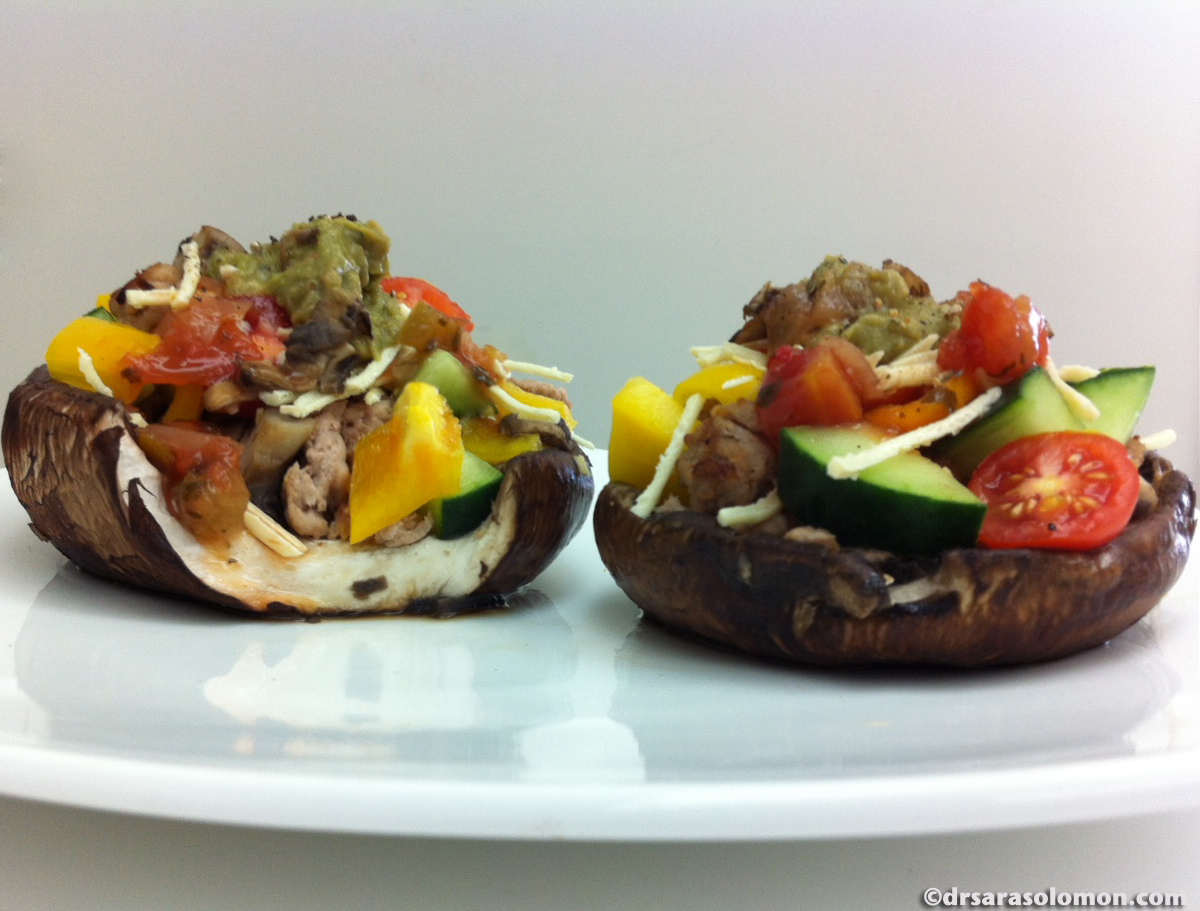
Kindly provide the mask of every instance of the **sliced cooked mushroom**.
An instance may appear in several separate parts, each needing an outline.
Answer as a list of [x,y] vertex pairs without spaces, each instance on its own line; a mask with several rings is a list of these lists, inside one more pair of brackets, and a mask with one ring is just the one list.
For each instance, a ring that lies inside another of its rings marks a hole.
[[273,517],[280,517],[283,512],[279,489],[284,473],[305,445],[316,422],[316,418],[294,418],[286,416],[273,409],[265,408],[259,410],[252,430],[244,442],[241,469],[253,502]]
[[594,515],[596,540],[602,559],[618,584],[648,616],[669,627],[727,647],[770,658],[811,665],[912,664],[975,666],[1028,663],[1061,657],[1102,644],[1137,622],[1164,596],[1182,572],[1196,527],[1194,488],[1186,476],[1160,457],[1150,456],[1141,471],[1157,495],[1157,504],[1134,519],[1116,541],[1091,552],[955,549],[927,561],[903,560],[880,551],[840,548],[721,528],[713,517],[686,510],[660,512],[643,521],[629,510],[639,491],[627,485],[610,484],[600,493]]
[[[204,225],[188,239],[197,243],[197,250],[201,263],[207,264],[217,250],[230,250],[236,252],[245,252],[244,246],[229,234],[219,229],[209,225]],[[184,258],[183,247],[186,240],[181,243],[174,264],[182,270]]]
[[351,544],[341,541],[314,541],[301,556],[283,557],[243,530],[217,545],[201,545],[167,512],[159,475],[136,444],[126,408],[113,399],[55,382],[43,365],[11,393],[3,420],[2,448],[14,490],[32,520],[32,529],[84,570],[125,583],[259,615],[309,617],[370,613],[412,613],[444,616],[495,605],[534,579],[581,527],[591,502],[593,482],[588,462],[574,441],[514,457],[508,464],[491,516],[471,534],[451,541],[428,537],[403,549]]

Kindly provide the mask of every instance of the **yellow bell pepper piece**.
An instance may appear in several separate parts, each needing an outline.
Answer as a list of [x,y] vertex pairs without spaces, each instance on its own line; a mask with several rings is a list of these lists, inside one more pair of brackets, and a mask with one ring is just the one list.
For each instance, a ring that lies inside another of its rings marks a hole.
[[512,436],[503,433],[499,430],[498,421],[490,417],[469,417],[462,420],[462,433],[465,450],[477,456],[492,465],[502,464],[525,452],[540,450],[542,446],[540,437],[536,434],[523,434]]
[[46,352],[46,360],[51,376],[57,380],[79,388],[97,391],[81,369],[81,349],[89,357],[99,379],[111,390],[114,397],[128,404],[133,402],[141,392],[142,384],[132,383],[121,375],[126,355],[141,355],[153,351],[160,342],[160,337],[123,324],[86,316],[72,321],[53,338]]
[[698,393],[709,399],[725,404],[741,399],[757,397],[764,371],[752,365],[730,362],[724,362],[705,367],[680,383],[674,391],[673,396],[683,406],[692,394]]
[[[643,488],[652,480],[660,456],[665,451],[682,416],[683,406],[674,397],[644,378],[636,377],[629,380],[613,399],[613,416],[608,459],[610,480]],[[668,492],[677,492],[673,481],[667,488]]]
[[[527,406],[555,411],[563,418],[570,429],[574,430],[577,424],[567,404],[557,399],[526,391],[510,381],[500,382],[499,387],[511,397],[522,404]],[[502,416],[513,412],[512,408],[501,403],[497,403],[497,407]]]
[[459,490],[464,448],[459,421],[435,386],[421,382],[410,382],[403,388],[390,421],[362,438],[356,448],[350,486],[351,543],[357,543],[411,514],[431,500],[456,494]]
[[204,408],[204,385],[197,383],[177,385],[173,389],[173,396],[170,405],[161,420],[164,424],[174,421],[197,421],[202,417]]

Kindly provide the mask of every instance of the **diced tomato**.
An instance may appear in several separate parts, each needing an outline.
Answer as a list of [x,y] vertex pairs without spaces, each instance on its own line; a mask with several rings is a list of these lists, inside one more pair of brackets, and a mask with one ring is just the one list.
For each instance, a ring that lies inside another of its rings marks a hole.
[[980,464],[968,485],[988,506],[980,535],[980,544],[993,548],[1024,547],[1087,550],[1104,545],[1122,533],[1138,501],[1139,475],[1123,444],[1104,434],[1072,431],[1046,433],[1020,438],[999,449]]
[[839,367],[862,400],[865,406],[878,403],[888,398],[889,394],[880,390],[875,370],[866,356],[857,346],[843,338],[831,336],[820,340],[819,346],[827,348],[836,357]]
[[291,327],[290,315],[270,297],[255,297],[249,299],[251,304],[244,318],[249,330],[249,340],[259,357],[245,359],[276,362],[286,353],[286,345],[280,331]]
[[[489,383],[498,382],[503,378],[504,372],[499,365],[507,358],[503,352],[491,345],[480,346],[474,341],[469,332],[463,332],[459,340],[459,350],[455,352],[461,361],[475,371],[477,377]],[[486,380],[481,374],[486,375]]]
[[1050,331],[1047,321],[1024,294],[1014,299],[1001,290],[982,282],[973,282],[969,289],[958,296],[963,305],[960,328],[947,334],[939,345],[938,364],[944,370],[971,372],[979,374],[985,385],[1005,385],[1021,377],[1035,366],[1044,366],[1048,353]]
[[782,428],[801,425],[833,425],[855,423],[863,418],[864,402],[874,402],[879,396],[876,374],[862,352],[844,339],[828,338],[813,346],[803,349],[783,345],[772,354],[756,402],[760,426],[767,439],[775,443]]
[[381,280],[381,288],[386,292],[393,293],[404,297],[407,304],[412,307],[423,301],[444,314],[464,324],[466,330],[474,330],[474,325],[470,316],[445,293],[433,285],[419,278],[405,277],[391,277]]
[[127,358],[127,368],[142,382],[179,385],[195,383],[208,385],[233,376],[241,363],[251,361],[275,361],[286,349],[279,332],[290,324],[287,314],[271,298],[257,297],[237,298],[198,298],[185,308],[171,312],[164,317],[157,331],[163,342],[151,353]]
[[242,446],[230,438],[206,431],[198,422],[151,424],[136,431],[137,441],[153,465],[161,472],[169,511],[200,540],[209,540],[241,527],[249,499],[249,493],[240,470]]
[[236,301],[247,301],[249,305],[245,318],[253,333],[277,335],[281,329],[285,329],[291,327],[291,320],[288,312],[271,297],[262,296],[232,298]]

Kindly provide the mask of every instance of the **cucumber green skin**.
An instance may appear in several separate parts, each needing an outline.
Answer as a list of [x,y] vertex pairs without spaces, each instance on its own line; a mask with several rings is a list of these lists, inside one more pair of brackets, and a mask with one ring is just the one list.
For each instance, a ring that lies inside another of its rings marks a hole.
[[1123,443],[1128,441],[1149,397],[1155,376],[1155,368],[1151,366],[1103,369],[1097,376],[1073,385],[1079,392],[1088,397],[1101,413],[1095,421],[1083,423],[1084,429],[1100,432],[1112,437]]
[[966,483],[979,465],[987,456],[1017,438],[1046,432],[1083,429],[1083,425],[1043,369],[1035,367],[1020,380],[1007,388],[998,404],[990,411],[958,434],[935,445],[930,453],[936,460],[950,468],[955,477]]
[[437,349],[429,354],[412,379],[435,386],[446,400],[455,416],[461,417],[481,414],[491,409],[491,403],[480,390],[479,384],[472,375],[470,369],[449,352],[441,349]]
[[481,524],[489,515],[503,479],[503,473],[471,453],[465,452],[459,493],[432,501],[429,508],[434,534],[440,539],[452,539],[468,534]]
[[1082,421],[1071,408],[1042,368],[1035,368],[1006,390],[999,404],[959,434],[935,445],[930,452],[934,458],[951,469],[955,476],[966,483],[984,458],[1017,438],[1046,432],[1090,430],[1106,434],[1126,443],[1148,397],[1154,377],[1154,367],[1110,368],[1088,380],[1075,384],[1075,388],[1088,397],[1100,410],[1100,417],[1091,422]]
[[878,438],[854,429],[805,427],[787,429],[781,435],[777,490],[787,510],[798,522],[829,529],[843,546],[878,548],[901,554],[933,555],[955,547],[972,547],[976,542],[986,509],[986,505],[923,456],[910,452],[863,472],[858,479],[836,479],[828,477],[827,468],[831,454],[849,452],[852,448],[872,445]]

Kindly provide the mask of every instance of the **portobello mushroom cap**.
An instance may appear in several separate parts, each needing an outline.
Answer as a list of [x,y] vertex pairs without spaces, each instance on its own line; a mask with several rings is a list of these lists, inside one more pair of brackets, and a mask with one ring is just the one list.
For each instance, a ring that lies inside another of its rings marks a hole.
[[1186,476],[1153,454],[1143,463],[1142,474],[1154,487],[1158,502],[1136,516],[1119,538],[1093,551],[952,549],[932,559],[910,559],[879,551],[795,541],[756,532],[736,532],[720,526],[712,516],[685,510],[657,512],[645,521],[629,511],[639,491],[629,485],[610,483],[600,492],[594,513],[595,538],[602,560],[624,592],[655,622],[708,642],[758,656],[806,665],[937,665],[967,667],[1032,663],[1058,658],[1102,644],[1137,622],[1166,594],[1182,572],[1196,527],[1194,487]]
[[591,504],[594,486],[589,463],[575,441],[564,433],[566,449],[546,448],[510,460],[490,517],[470,535],[449,541],[430,536],[402,549],[332,540],[309,541],[306,554],[284,559],[244,530],[217,545],[202,545],[166,510],[160,476],[135,442],[128,412],[117,400],[55,381],[42,365],[10,394],[3,421],[2,450],[16,496],[31,518],[32,530],[84,570],[119,582],[257,615],[300,618],[383,613],[447,616],[504,604],[505,598],[534,579],[580,529]]

